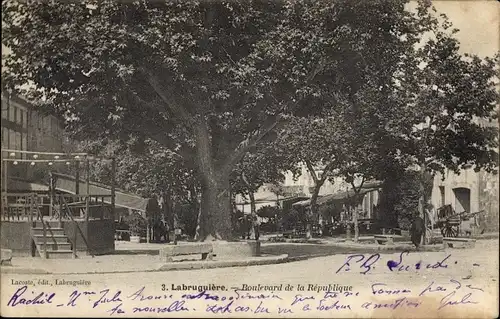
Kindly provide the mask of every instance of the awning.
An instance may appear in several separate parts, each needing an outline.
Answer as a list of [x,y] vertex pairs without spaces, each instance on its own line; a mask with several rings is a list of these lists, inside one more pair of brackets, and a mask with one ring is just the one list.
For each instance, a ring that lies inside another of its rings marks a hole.
[[[349,200],[349,199],[354,197],[355,193],[353,190],[348,190],[350,191],[346,191],[328,195],[323,196],[319,198],[318,197],[317,204],[320,205],[327,204],[336,201],[344,201]],[[362,188],[359,193],[359,195],[363,195],[370,192],[377,190],[379,189],[377,188]]]
[[[280,197],[279,199],[279,201],[275,195],[273,197],[269,196],[258,198],[255,199],[255,203],[273,203],[285,201],[291,199],[296,197],[290,197],[284,198]],[[250,204],[250,200],[248,199],[241,198],[237,199],[235,204],[238,205],[245,205]]]
[[[336,201],[344,201],[355,196],[355,192],[352,190],[345,191],[336,193],[328,195],[318,196],[317,201],[317,205],[321,205],[329,203]],[[365,183],[358,194],[362,195],[379,189],[383,182],[377,181],[373,181]],[[299,201],[291,205],[294,207],[306,206],[310,205],[310,199]]]
[[[120,190],[115,190],[115,206],[125,208],[136,210],[147,215],[161,211],[160,210],[159,205],[156,199],[150,198],[144,198],[140,196],[124,192]],[[75,182],[76,178],[69,175],[54,173],[56,180],[56,189],[65,192],[72,194],[75,194],[76,190]],[[94,182],[89,182],[89,193],[99,195],[111,195],[111,187],[109,186]],[[86,182],[80,180],[80,184],[79,195],[87,195]],[[104,202],[111,204],[111,197],[104,198]]]
[[306,206],[310,205],[311,200],[309,199],[301,201],[300,201],[292,204],[292,207],[302,206]]

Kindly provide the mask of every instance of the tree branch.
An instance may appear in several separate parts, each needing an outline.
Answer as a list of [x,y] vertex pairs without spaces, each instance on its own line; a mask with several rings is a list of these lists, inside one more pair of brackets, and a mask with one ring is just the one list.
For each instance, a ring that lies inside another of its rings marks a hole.
[[319,184],[318,183],[318,178],[316,173],[312,164],[309,160],[304,160],[305,163],[311,176],[313,180],[315,185]]
[[313,80],[319,73],[323,71],[326,65],[326,60],[324,59],[320,59],[317,64],[315,68],[307,77],[305,82],[307,83]]
[[359,187],[357,188],[355,187],[354,180],[354,176],[351,182],[351,184],[356,195],[358,195],[361,190],[363,185],[365,181],[365,176],[363,175],[361,183]]
[[224,175],[229,172],[237,162],[239,162],[249,149],[254,146],[261,140],[281,122],[283,122],[283,118],[279,115],[275,115],[269,117],[261,126],[257,131],[253,133],[239,144],[224,163],[222,166],[222,171]]
[[[192,150],[190,151],[185,148],[187,147],[180,144],[176,141],[164,133],[148,133],[147,135],[152,139],[154,140],[163,146],[176,153],[183,158],[186,159],[185,163],[190,163],[189,159],[193,157],[193,152]],[[193,165],[188,165],[191,166]]]
[[246,175],[242,170],[241,175],[242,180],[246,186],[249,193],[255,191],[255,187],[253,187],[246,176]]
[[157,77],[147,70],[141,69],[145,75],[148,82],[155,91],[163,100],[170,111],[181,120],[184,125],[190,126],[193,121],[192,116],[178,103],[174,97],[176,93],[171,89],[169,89],[161,85]]
[[323,173],[321,177],[320,182],[321,182],[325,183],[323,182],[328,178],[328,174],[326,173],[330,172],[335,164],[335,161],[331,161],[323,170]]
[[157,111],[161,113],[163,112],[167,112],[169,110],[164,106],[160,105],[152,101],[150,102],[146,101],[143,99],[136,93],[129,89],[130,90],[128,90],[136,102],[145,107],[151,110]]

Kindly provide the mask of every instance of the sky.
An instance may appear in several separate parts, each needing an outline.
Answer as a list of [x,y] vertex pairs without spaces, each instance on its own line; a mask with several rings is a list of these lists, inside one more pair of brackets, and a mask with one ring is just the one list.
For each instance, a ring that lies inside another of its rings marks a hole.
[[455,27],[461,31],[456,35],[461,44],[460,48],[463,53],[477,54],[482,57],[491,56],[500,51],[500,2],[495,0],[443,0],[432,2],[438,12],[446,14]]

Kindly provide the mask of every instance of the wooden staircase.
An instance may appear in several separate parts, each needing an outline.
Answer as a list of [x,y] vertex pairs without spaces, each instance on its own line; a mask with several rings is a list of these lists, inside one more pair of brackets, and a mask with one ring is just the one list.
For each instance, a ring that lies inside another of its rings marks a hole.
[[[93,255],[89,250],[89,246],[86,237],[78,223],[74,218],[74,210],[83,209],[78,206],[74,207],[70,207],[64,196],[60,194],[55,194],[51,200],[52,214],[45,216],[42,214],[43,198],[34,193],[20,193],[11,195],[9,200],[3,193],[2,198],[5,204],[4,208],[0,216],[2,220],[9,220],[28,221],[30,224],[30,236],[34,245],[32,245],[32,252],[33,256],[38,255],[43,258],[50,258],[54,259],[63,258],[77,258],[77,246],[87,254]],[[69,232],[67,235],[65,230],[62,226],[63,222]]]
[[[31,230],[31,235],[35,244],[37,251],[41,258],[60,259],[67,259],[76,257],[72,249],[72,245],[68,237],[65,233],[63,228],[58,227],[57,222],[53,223],[41,220],[36,220]],[[45,237],[44,234],[44,227],[45,229]]]

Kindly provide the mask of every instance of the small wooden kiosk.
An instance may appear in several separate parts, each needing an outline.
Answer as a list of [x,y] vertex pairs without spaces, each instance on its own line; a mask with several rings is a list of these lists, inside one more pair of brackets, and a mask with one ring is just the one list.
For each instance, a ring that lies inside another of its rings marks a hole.
[[[71,257],[75,258],[80,254],[105,254],[114,252],[115,179],[115,160],[91,157],[86,153],[65,153],[37,152],[1,149],[3,177],[2,175],[1,228],[1,248],[11,249],[14,255],[35,256],[39,255],[43,258],[64,258]],[[13,180],[8,174],[9,170],[18,165],[28,165],[33,166],[42,164],[52,168],[59,163],[76,166],[75,190],[74,194],[62,192],[56,188],[57,173],[50,172],[50,179],[48,189],[36,192],[28,187],[24,189],[9,189],[9,180]],[[89,169],[90,163],[97,161],[106,161],[111,163],[112,173],[111,192],[102,194],[90,192]],[[85,181],[80,180],[80,166],[83,162],[84,167]]]

